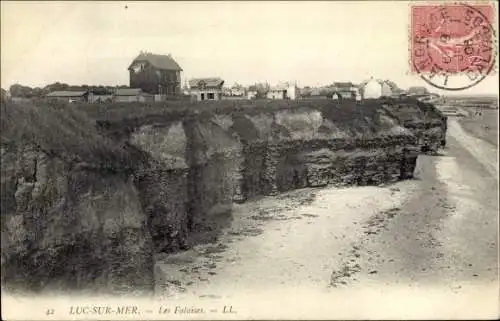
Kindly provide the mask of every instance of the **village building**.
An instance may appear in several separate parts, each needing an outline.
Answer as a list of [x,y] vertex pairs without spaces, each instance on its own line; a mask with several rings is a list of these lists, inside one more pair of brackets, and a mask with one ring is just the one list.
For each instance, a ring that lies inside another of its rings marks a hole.
[[90,103],[94,103],[111,102],[113,99],[113,93],[112,89],[104,88],[105,89],[97,88],[89,90],[88,101]]
[[142,89],[138,88],[128,88],[124,89],[116,89],[113,95],[113,101],[122,103],[125,102],[150,102],[154,101],[154,95],[144,92]]
[[67,102],[71,103],[76,102],[86,102],[88,101],[89,93],[88,91],[53,91],[45,96],[47,100],[56,101]]
[[286,88],[275,86],[276,87],[271,87],[267,93],[266,96],[268,99],[274,99],[272,100],[280,99],[282,100],[286,98],[286,92],[287,92]]
[[340,101],[347,100],[360,100],[360,95],[357,86],[350,82],[335,82],[332,87],[331,89],[332,93],[331,95],[332,99]]
[[329,93],[327,89],[323,88],[311,88],[305,96],[304,94],[304,98],[323,99],[329,99]]
[[393,97],[396,92],[400,93],[399,92],[396,84],[388,80],[374,79],[372,76],[370,79],[363,82],[359,85],[360,92],[363,99],[374,99],[382,97]]
[[296,84],[283,83],[276,86],[270,88],[266,95],[267,99],[274,99],[272,100],[281,99],[288,99],[293,100],[297,99],[298,89],[296,85]]
[[251,99],[250,100],[258,98],[257,97],[258,93],[257,91],[249,90],[247,93],[247,99]]
[[198,101],[211,100],[221,100],[222,98],[224,80],[220,78],[199,78],[189,80],[190,94],[194,100]]
[[181,75],[182,69],[169,53],[169,55],[161,55],[145,52],[141,52],[132,62],[128,68],[130,75],[130,88],[140,88],[144,92],[162,97],[181,95]]
[[240,97],[244,97],[245,95],[245,88],[241,87],[232,87],[230,90],[230,94],[231,96]]

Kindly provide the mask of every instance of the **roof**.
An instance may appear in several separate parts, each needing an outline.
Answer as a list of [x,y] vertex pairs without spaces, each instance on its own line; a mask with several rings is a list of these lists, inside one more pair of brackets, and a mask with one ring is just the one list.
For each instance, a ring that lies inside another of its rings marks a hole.
[[332,96],[336,94],[344,98],[348,97],[352,97],[355,96],[355,92],[346,90],[336,90],[329,94],[329,96]]
[[146,93],[142,92],[142,89],[138,88],[127,88],[125,89],[116,89],[115,94],[117,96],[136,96],[141,94],[145,94]]
[[89,92],[86,91],[54,91],[46,95],[48,97],[79,97],[83,96]]
[[128,69],[130,69],[133,64],[138,61],[146,61],[155,67],[159,69],[165,70],[169,70],[182,71],[182,69],[177,62],[173,59],[171,55],[161,55],[150,53],[140,53],[133,61],[130,65]]
[[386,80],[370,78],[370,79],[364,81],[358,85],[359,88],[363,87],[369,82],[373,80],[377,82],[381,85],[387,84],[386,85],[392,90],[399,90],[398,86],[392,81],[390,80]]
[[213,78],[197,78],[189,80],[189,85],[191,88],[196,87],[198,87],[200,82],[205,82],[206,86],[209,87],[219,87],[223,85],[225,81],[220,78],[216,77]]
[[351,88],[355,86],[352,82],[334,82],[333,86],[337,88],[338,89],[344,89]]

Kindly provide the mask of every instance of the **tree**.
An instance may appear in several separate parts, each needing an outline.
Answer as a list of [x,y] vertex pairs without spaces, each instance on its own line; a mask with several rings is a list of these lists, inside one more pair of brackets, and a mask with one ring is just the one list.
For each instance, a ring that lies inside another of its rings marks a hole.
[[270,88],[269,84],[267,83],[257,83],[254,85],[257,92],[257,98],[264,98],[269,90]]
[[64,83],[56,82],[57,83],[50,84],[46,86],[43,88],[43,92],[46,94],[55,91],[65,91],[69,90],[70,86],[69,85]]
[[243,86],[239,84],[238,84],[236,81],[232,87],[234,89],[235,89],[239,90],[243,88]]
[[10,88],[10,92],[12,97],[29,98],[33,97],[32,96],[32,90],[31,88],[27,86],[23,86],[19,84],[13,84]]
[[84,90],[81,86],[77,86],[71,85],[70,87],[69,85],[69,90],[72,91],[80,91]]
[[39,98],[43,96],[44,94],[43,89],[39,87],[35,87],[34,89],[33,87],[32,93],[32,97],[35,98]]

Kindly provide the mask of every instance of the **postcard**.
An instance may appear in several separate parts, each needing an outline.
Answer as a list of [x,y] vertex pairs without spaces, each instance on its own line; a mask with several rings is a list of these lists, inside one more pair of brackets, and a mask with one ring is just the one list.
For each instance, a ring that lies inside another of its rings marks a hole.
[[499,318],[498,67],[498,2],[485,1],[28,1],[1,1],[1,241],[2,320],[144,320],[495,319]]

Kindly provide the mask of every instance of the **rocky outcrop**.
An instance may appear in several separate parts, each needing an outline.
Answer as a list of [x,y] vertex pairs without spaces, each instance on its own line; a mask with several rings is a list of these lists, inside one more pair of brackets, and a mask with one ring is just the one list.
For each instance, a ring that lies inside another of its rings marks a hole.
[[[266,115],[246,115],[248,122],[239,121],[240,125],[246,123],[247,127],[239,126],[236,130],[246,137],[243,148],[245,160],[242,185],[238,190],[244,192],[243,199],[250,198],[259,195],[273,195],[280,192],[298,188],[331,185],[341,186],[350,185],[377,185],[412,177],[419,149],[415,145],[415,137],[406,129],[399,125],[398,120],[388,116],[382,109],[375,110],[365,109],[366,117],[370,117],[350,126],[348,117],[341,122],[334,118],[343,116],[335,111],[339,107],[332,104],[327,110],[311,108],[299,108],[281,111]],[[364,106],[350,105],[354,113]],[[370,123],[376,124],[376,127],[369,127]]]
[[435,155],[441,147],[445,147],[446,143],[447,117],[440,112],[434,105],[416,100],[396,100],[388,99],[382,102],[382,107],[393,117],[399,120],[402,126],[408,129],[415,137],[421,153]]
[[146,212],[156,251],[174,252],[187,247],[201,239],[212,238],[224,226],[229,222],[233,199],[235,193],[236,169],[241,162],[238,142],[232,138],[219,126],[213,122],[188,119],[177,121],[138,126],[130,136],[130,143],[148,155],[148,163],[136,174],[144,211]]
[[188,234],[188,190],[189,168],[185,158],[186,143],[187,141],[182,124],[179,122],[160,125],[146,125],[139,128],[130,136],[130,143],[144,152],[148,154],[147,161],[135,174],[137,181],[137,187],[140,192],[142,208],[146,215],[156,251],[176,251],[187,247],[186,239]]
[[85,166],[71,166],[59,158],[48,154],[34,147],[14,147],[2,146],[2,282],[5,289],[10,290],[50,291],[83,290],[104,294],[147,294],[153,290],[153,273],[152,246],[144,215],[140,207],[139,196],[131,177],[101,173]]
[[153,292],[153,246],[145,215],[142,208],[131,165],[132,158],[123,147],[112,143],[96,132],[95,124],[77,111],[67,106],[2,105],[1,130],[1,168],[2,290],[21,292],[51,292],[82,291],[86,293],[107,294],[144,295]]

